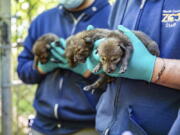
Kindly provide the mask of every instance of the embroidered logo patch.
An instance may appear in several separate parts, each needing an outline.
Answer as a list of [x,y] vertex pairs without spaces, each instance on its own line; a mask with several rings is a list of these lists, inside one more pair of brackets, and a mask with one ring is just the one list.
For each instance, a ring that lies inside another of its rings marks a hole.
[[162,23],[166,25],[164,26],[168,28],[175,27],[176,26],[179,21],[180,23],[180,10],[163,10],[163,15],[162,13],[163,18],[162,19]]

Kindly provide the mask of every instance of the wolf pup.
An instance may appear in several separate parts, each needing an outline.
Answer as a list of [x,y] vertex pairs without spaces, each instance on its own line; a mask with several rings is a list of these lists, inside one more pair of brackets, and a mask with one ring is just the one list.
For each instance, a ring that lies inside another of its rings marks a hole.
[[[91,55],[93,48],[94,42],[99,39],[107,37],[112,33],[113,33],[113,31],[106,29],[96,29],[92,30],[87,30],[80,32],[75,35],[70,36],[67,40],[66,45],[65,52],[65,56],[67,59],[70,66],[73,67],[77,65],[79,63],[83,63],[86,61],[87,57]],[[106,82],[111,82],[112,78],[113,77],[106,76],[105,74],[101,74],[103,75],[100,75],[99,79],[92,84],[87,87],[84,88],[84,90],[92,90],[101,87],[102,85],[108,83]]]
[[[97,52],[99,55],[101,59],[100,58],[100,63],[94,68],[94,72],[98,72],[101,68],[101,66],[106,73],[110,73],[114,72],[119,64],[121,64],[120,68],[119,73],[124,73],[127,69],[129,60],[132,54],[133,48],[132,44],[128,38],[128,37],[124,35],[121,31],[116,31],[110,35],[103,41],[101,43],[98,47]],[[160,54],[159,49],[157,43],[148,37],[145,33],[138,31],[133,31],[136,36],[142,41],[145,46],[149,51],[152,55],[159,56]]]
[[32,51],[34,55],[34,63],[33,67],[34,69],[37,68],[37,65],[39,61],[43,64],[47,63],[49,59],[50,53],[50,48],[51,48],[49,44],[52,42],[53,42],[59,39],[59,37],[54,34],[50,33],[49,33],[47,34],[46,34],[42,36],[34,43]]
[[71,36],[67,39],[65,51],[65,56],[67,59],[70,66],[73,67],[77,65],[79,63],[83,63],[85,62],[87,57],[90,56],[90,55],[92,51],[94,42],[97,40],[108,36],[112,31],[105,29],[95,29],[93,30],[87,30],[83,31]]

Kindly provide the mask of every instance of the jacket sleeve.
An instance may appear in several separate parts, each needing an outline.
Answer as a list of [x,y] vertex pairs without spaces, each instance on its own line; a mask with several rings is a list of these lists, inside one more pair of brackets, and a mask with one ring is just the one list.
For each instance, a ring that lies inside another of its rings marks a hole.
[[37,33],[38,32],[37,30],[36,21],[38,20],[34,20],[31,25],[28,31],[28,34],[23,44],[24,47],[22,52],[20,53],[18,57],[18,61],[17,72],[20,79],[25,83],[30,84],[34,84],[39,83],[42,79],[42,78],[46,76],[40,74],[37,70],[33,69],[33,61],[34,57],[32,51],[32,47],[37,38],[38,38]]

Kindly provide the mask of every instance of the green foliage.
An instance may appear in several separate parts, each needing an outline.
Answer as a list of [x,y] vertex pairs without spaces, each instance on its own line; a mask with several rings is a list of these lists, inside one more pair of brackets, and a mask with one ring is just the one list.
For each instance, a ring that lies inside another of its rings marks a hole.
[[[13,48],[12,51],[12,77],[13,81],[18,79],[16,71],[17,63],[17,58],[18,54],[22,51],[23,48],[18,46],[24,39],[26,37],[29,25],[36,16],[42,12],[52,7],[56,6],[59,2],[58,0],[12,0],[11,3],[12,14],[11,27],[11,39]],[[34,114],[34,110],[32,106],[32,104],[36,87],[35,85],[27,85],[21,84],[23,85],[12,86],[13,104],[13,134],[16,135],[26,135],[28,131],[27,127],[28,119],[29,115],[33,115]]]
[[25,37],[26,36],[29,25],[34,18],[39,14],[47,9],[48,9],[57,5],[60,2],[57,0],[12,0],[12,8],[11,6],[12,12],[12,42],[14,43],[21,42]]
[[32,102],[33,100],[36,87],[37,86],[27,85],[17,85],[19,86],[15,86],[12,88],[13,94],[13,104],[12,102],[13,110],[13,135],[23,135],[27,134],[28,126],[28,118],[30,115],[34,115],[34,110],[32,106]]

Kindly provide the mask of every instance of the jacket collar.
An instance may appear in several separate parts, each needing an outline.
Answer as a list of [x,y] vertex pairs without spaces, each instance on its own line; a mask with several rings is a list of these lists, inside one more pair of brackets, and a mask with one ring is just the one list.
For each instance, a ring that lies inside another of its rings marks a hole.
[[84,10],[77,12],[71,12],[67,10],[60,4],[58,7],[61,12],[59,13],[61,13],[65,16],[69,16],[70,13],[74,15],[77,14],[75,15],[79,16],[83,13],[85,14],[82,20],[86,20],[88,19],[95,14],[105,7],[109,5],[109,4],[108,0],[95,0],[93,4],[89,7]]

